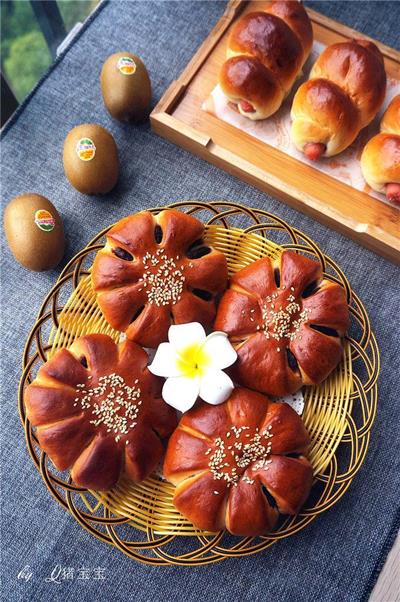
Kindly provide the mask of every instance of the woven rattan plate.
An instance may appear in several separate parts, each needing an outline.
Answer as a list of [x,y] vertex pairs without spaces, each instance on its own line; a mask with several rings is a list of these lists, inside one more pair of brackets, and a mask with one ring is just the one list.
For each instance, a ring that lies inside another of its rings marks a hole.
[[[87,530],[101,540],[114,546],[133,559],[153,565],[177,564],[182,565],[198,565],[218,562],[226,558],[254,554],[299,531],[338,501],[345,492],[362,464],[367,450],[377,403],[377,379],[379,371],[379,351],[364,307],[351,288],[339,266],[323,253],[310,238],[278,217],[258,209],[251,209],[228,201],[200,202],[191,201],[169,205],[195,215],[206,224],[206,241],[226,254],[230,274],[265,255],[275,257],[284,249],[296,250],[320,262],[326,277],[344,286],[350,308],[352,326],[345,341],[343,361],[333,374],[319,387],[305,387],[305,407],[303,418],[311,436],[310,458],[314,468],[315,482],[309,499],[299,515],[282,520],[274,532],[258,538],[237,538],[224,533],[212,534],[198,531],[176,511],[172,504],[173,486],[155,474],[139,485],[124,479],[111,491],[106,494],[77,488],[71,481],[68,473],[59,473],[38,446],[34,431],[26,417],[24,402],[24,389],[34,378],[40,365],[52,356],[57,349],[70,345],[80,335],[95,332],[107,333],[117,341],[120,335],[106,323],[96,305],[90,278],[90,270],[96,251],[103,246],[107,229],[101,232],[70,261],[45,299],[25,347],[19,393],[19,409],[30,454],[46,485],[57,501]],[[157,214],[164,207],[151,210]]]

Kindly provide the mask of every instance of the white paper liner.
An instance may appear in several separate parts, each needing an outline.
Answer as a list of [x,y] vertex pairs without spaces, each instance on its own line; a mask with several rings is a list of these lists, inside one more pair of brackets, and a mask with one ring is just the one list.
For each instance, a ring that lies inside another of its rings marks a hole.
[[276,401],[286,403],[295,410],[297,414],[301,416],[304,410],[304,397],[301,389],[293,394],[287,396],[273,399]]
[[313,162],[307,159],[304,154],[297,150],[291,140],[290,133],[291,126],[290,111],[295,90],[306,80],[313,64],[326,45],[315,41],[310,56],[304,67],[304,74],[295,85],[293,90],[277,113],[265,120],[253,121],[243,116],[230,106],[227,99],[218,85],[213,90],[208,98],[203,102],[202,109],[207,112],[294,158],[313,167],[317,170],[323,172],[355,189],[366,193],[393,207],[396,206],[389,202],[384,195],[374,191],[366,184],[361,171],[359,159],[366,142],[379,131],[381,117],[394,96],[400,93],[400,81],[392,78],[388,78],[386,95],[383,107],[371,124],[362,130],[351,146],[337,156]]

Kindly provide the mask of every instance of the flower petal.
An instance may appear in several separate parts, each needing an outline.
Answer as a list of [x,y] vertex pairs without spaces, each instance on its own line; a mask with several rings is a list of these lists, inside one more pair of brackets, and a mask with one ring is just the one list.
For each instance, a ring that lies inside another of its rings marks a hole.
[[208,370],[201,380],[200,387],[200,397],[209,404],[218,405],[224,402],[229,396],[233,390],[234,386],[232,381],[228,375],[221,370]]
[[169,341],[174,348],[178,353],[190,346],[195,344],[200,346],[206,341],[206,334],[202,325],[197,322],[186,323],[188,324],[171,325],[168,334]]
[[173,503],[176,509],[199,529],[215,532],[225,528],[225,521],[224,519],[226,500],[228,493],[227,483],[223,480],[215,480],[211,472],[207,470],[183,480],[177,486],[174,493]]
[[308,378],[305,382],[318,383],[322,382],[339,363],[343,353],[343,349],[339,339],[323,334],[311,328],[307,324],[303,324],[298,332],[299,336],[290,343],[290,349],[296,358],[303,374],[303,379]]
[[164,451],[163,446],[158,436],[152,430],[142,426],[136,425],[135,430],[138,428],[136,435],[129,438],[129,443],[125,444],[125,469],[129,477],[135,482],[139,482],[145,479],[156,467],[163,455]]
[[255,473],[270,494],[274,498],[280,512],[284,514],[296,514],[304,503],[309,495],[313,480],[313,471],[310,463],[305,457],[295,458],[271,455],[267,469],[261,469]]
[[210,441],[199,437],[180,428],[177,428],[172,435],[169,440],[163,468],[163,474],[166,479],[174,484],[178,484],[181,480],[201,471],[207,470],[209,459],[207,452],[210,448]]
[[261,332],[251,336],[242,344],[237,348],[238,358],[237,363],[233,366],[235,380],[243,386],[251,388],[261,392],[276,396],[282,396],[297,390],[301,387],[302,383],[301,377],[299,372],[294,372],[288,368],[286,352],[285,354],[283,346],[278,353],[278,347],[279,343],[273,338],[267,339]]
[[310,443],[310,438],[302,420],[288,404],[284,403],[272,403],[269,407],[264,420],[260,428],[260,433],[269,426],[273,435],[271,440],[272,446],[272,454],[304,453],[307,449]]
[[[127,337],[143,347],[150,348],[156,348],[160,341],[167,341],[168,331],[171,320],[168,306],[158,306],[154,304],[143,303],[144,309],[136,319],[128,325],[126,331]],[[130,312],[132,317],[134,312]]]
[[302,303],[304,309],[308,310],[307,322],[332,328],[337,330],[340,334],[344,334],[349,325],[349,313],[344,290],[339,284],[325,280],[318,290],[310,296],[305,298]]
[[[236,487],[232,487],[228,502],[226,515],[227,521],[226,526],[233,535],[252,536],[264,534],[274,526],[278,517],[278,513],[276,509],[271,507],[268,503],[260,485],[257,481],[252,484],[240,479]],[[254,475],[250,469],[245,474],[249,480],[254,480]]]
[[260,305],[256,297],[241,291],[237,291],[233,289],[228,289],[224,294],[219,304],[216,318],[214,324],[214,328],[218,331],[222,331],[236,338],[245,338],[251,333],[261,329],[263,323]]
[[170,405],[181,412],[185,412],[191,408],[198,398],[200,385],[199,378],[189,378],[182,376],[168,378],[164,384],[162,392],[163,399]]
[[211,357],[212,367],[216,369],[221,369],[226,368],[234,363],[237,358],[237,354],[230,342],[226,333],[222,332],[213,332],[207,337],[203,347],[204,352]]
[[82,452],[90,442],[93,437],[95,428],[88,423],[85,416],[82,414],[70,418],[37,428],[37,435],[40,446],[48,455],[57,469],[61,471],[65,470],[71,467]]
[[167,377],[172,377],[179,376],[180,373],[177,362],[177,353],[170,343],[161,343],[158,347],[152,362],[148,367],[149,371],[158,376]]
[[115,444],[113,437],[105,437],[98,434],[89,445],[82,453],[75,462],[71,470],[71,476],[74,482],[81,487],[97,490],[109,490],[116,484],[120,476],[123,466],[122,447]]

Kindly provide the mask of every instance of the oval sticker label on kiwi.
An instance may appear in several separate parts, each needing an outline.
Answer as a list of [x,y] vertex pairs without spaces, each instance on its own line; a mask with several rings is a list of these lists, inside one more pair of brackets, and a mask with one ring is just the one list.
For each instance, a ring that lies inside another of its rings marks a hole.
[[77,144],[76,148],[76,152],[79,158],[83,161],[90,161],[95,157],[96,149],[94,142],[89,138],[81,138]]
[[34,221],[38,228],[44,231],[49,232],[53,230],[55,226],[55,220],[49,211],[42,209],[35,211]]
[[120,72],[125,75],[131,75],[135,73],[136,69],[136,64],[134,60],[132,58],[128,57],[120,57],[117,63],[117,67]]

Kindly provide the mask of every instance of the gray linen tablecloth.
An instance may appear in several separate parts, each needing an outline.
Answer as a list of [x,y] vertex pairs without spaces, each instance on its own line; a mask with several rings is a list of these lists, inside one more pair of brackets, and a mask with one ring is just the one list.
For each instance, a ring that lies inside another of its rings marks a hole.
[[[367,598],[391,545],[399,522],[399,436],[400,410],[398,380],[399,370],[399,274],[395,267],[383,259],[153,134],[147,124],[135,128],[112,121],[101,102],[98,78],[103,60],[114,51],[128,49],[142,56],[152,76],[154,105],[171,81],[177,77],[224,10],[224,2],[112,2],[103,7],[65,53],[8,126],[2,141],[2,203],[27,190],[42,193],[53,201],[63,216],[68,242],[64,263],[100,230],[121,217],[140,209],[190,198],[207,199],[226,198],[274,212],[312,237],[343,269],[369,312],[382,354],[379,408],[366,461],[341,501],[297,535],[256,556],[204,568],[151,568],[136,563],[87,534],[50,496],[29,457],[17,411],[17,386],[20,375],[22,348],[44,297],[60,270],[40,274],[27,272],[15,262],[5,245],[2,254],[2,332],[3,399],[2,422],[2,565],[4,598],[12,602],[19,600],[116,600],[148,601],[197,600],[355,601]],[[63,141],[71,126],[94,120],[112,131],[120,150],[121,174],[117,188],[104,198],[88,198],[77,193],[64,178],[61,156]],[[310,2],[306,4],[390,45],[399,45],[400,4],[396,2]],[[58,584],[48,580],[55,565],[71,569]],[[32,577],[26,580],[17,577],[25,566]]]

